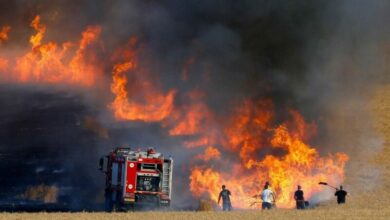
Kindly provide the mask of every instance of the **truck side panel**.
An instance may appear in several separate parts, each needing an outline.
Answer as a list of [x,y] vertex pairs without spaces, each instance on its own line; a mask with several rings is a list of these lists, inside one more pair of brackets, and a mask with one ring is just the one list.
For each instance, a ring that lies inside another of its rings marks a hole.
[[125,190],[126,194],[129,193],[134,193],[136,188],[136,178],[137,166],[137,162],[131,161],[126,161],[126,175]]

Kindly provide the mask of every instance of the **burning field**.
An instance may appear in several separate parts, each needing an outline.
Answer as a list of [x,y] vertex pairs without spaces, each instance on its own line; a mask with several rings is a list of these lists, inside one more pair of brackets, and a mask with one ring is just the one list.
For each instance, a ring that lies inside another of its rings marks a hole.
[[[375,182],[386,182],[384,165],[372,162],[384,148],[383,143],[387,141],[377,127],[378,115],[387,115],[388,109],[383,110],[377,97],[386,97],[378,89],[390,84],[388,63],[390,30],[379,27],[383,20],[389,20],[389,4],[347,1],[332,3],[325,1],[238,1],[219,2],[199,1],[92,1],[88,0],[63,2],[18,0],[2,3],[0,23],[0,141],[1,207],[7,211],[11,203],[23,212],[26,200],[31,207],[52,206],[61,210],[102,210],[104,201],[104,177],[98,171],[98,159],[114,147],[153,147],[175,159],[172,209],[177,210],[196,210],[200,201],[206,201],[212,209],[217,209],[218,196],[222,183],[231,191],[233,208],[239,210],[259,209],[257,196],[267,181],[276,193],[276,207],[289,209],[296,207],[293,195],[297,185],[301,185],[305,193],[305,198],[314,206],[325,204],[333,198],[333,191],[317,183],[323,181],[336,186],[344,184],[351,195],[371,192],[375,187]],[[248,218],[255,218],[248,212]],[[363,209],[362,215],[368,215]]]

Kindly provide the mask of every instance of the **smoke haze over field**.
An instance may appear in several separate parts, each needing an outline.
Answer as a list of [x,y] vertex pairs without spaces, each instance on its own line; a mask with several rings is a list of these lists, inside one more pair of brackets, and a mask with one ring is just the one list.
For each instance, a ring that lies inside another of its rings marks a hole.
[[[272,138],[279,125],[298,130],[302,140],[319,152],[320,156],[342,152],[349,155],[345,181],[352,191],[368,183],[367,179],[378,178],[380,171],[363,163],[381,147],[381,140],[371,131],[370,116],[365,105],[374,86],[389,83],[390,29],[386,25],[390,18],[390,4],[386,1],[269,1],[202,1],[169,0],[165,1],[89,0],[54,1],[12,0],[0,2],[0,27],[9,26],[8,39],[0,38],[0,104],[0,157],[2,161],[0,172],[3,198],[12,199],[24,193],[28,186],[55,185],[59,187],[59,201],[71,202],[75,208],[88,208],[101,201],[105,178],[97,170],[98,158],[117,146],[152,146],[175,159],[174,205],[179,208],[196,206],[196,195],[191,195],[189,177],[194,166],[216,169],[222,173],[230,169],[225,162],[230,160],[239,163],[248,158],[260,162],[268,155],[282,157],[288,150],[269,146],[276,142]],[[233,144],[232,133],[242,127],[232,125],[243,111],[252,122],[244,125],[249,134],[241,141],[259,144],[261,148],[243,150],[245,144]],[[221,153],[217,162],[200,159],[206,150]],[[321,201],[329,198],[329,193],[313,192],[313,201]],[[48,61],[41,59],[45,54],[42,50],[50,47],[49,42],[56,42],[56,49],[49,49]],[[44,37],[35,45],[31,41],[31,37],[41,31]],[[271,115],[269,121],[256,122],[258,112],[264,115]],[[299,112],[307,123],[296,125],[300,118],[293,112]],[[119,64],[127,64],[127,72],[120,72]],[[259,179],[255,186],[259,189],[267,179]],[[333,178],[336,185],[344,181],[338,176]],[[40,15],[40,25],[30,25]],[[32,68],[17,68],[26,63]],[[356,168],[361,169],[361,175],[354,172]],[[127,96],[119,93],[128,90]],[[306,133],[302,136],[301,126]],[[127,84],[119,84],[125,79]]]

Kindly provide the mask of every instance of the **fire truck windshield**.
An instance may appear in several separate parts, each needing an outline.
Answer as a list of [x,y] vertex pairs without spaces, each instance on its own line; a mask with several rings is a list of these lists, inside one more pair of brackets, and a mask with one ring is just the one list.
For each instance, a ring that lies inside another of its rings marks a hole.
[[137,176],[137,181],[136,190],[139,191],[143,191],[158,192],[159,190],[160,181],[160,177],[156,176]]

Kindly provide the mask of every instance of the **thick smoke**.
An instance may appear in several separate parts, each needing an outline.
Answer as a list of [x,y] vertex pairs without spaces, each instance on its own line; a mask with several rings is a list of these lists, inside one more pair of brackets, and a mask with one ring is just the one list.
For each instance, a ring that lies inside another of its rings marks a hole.
[[[29,25],[36,15],[41,15],[43,23],[47,24],[47,34],[44,41],[53,40],[59,42],[78,39],[87,25],[102,25],[102,31],[98,59],[102,62],[104,75],[101,86],[86,89],[62,86],[2,84],[0,100],[2,104],[1,115],[0,151],[3,164],[0,174],[6,180],[1,183],[3,198],[11,199],[23,193],[27,186],[43,184],[58,185],[62,201],[73,204],[74,209],[95,208],[94,204],[101,202],[104,183],[103,175],[97,171],[97,159],[116,146],[153,146],[166,155],[172,155],[175,159],[175,191],[174,204],[181,208],[195,203],[188,189],[189,168],[187,162],[201,150],[183,148],[182,141],[187,138],[169,137],[163,123],[119,122],[114,119],[108,105],[113,99],[110,89],[112,69],[112,54],[132,37],[137,37],[142,47],[139,53],[139,65],[148,68],[164,91],[174,88],[179,92],[174,104],[180,105],[192,102],[185,94],[196,89],[205,92],[205,102],[216,115],[227,116],[245,99],[272,99],[280,121],[284,119],[289,108],[297,109],[307,120],[316,122],[318,126],[318,136],[312,143],[323,147],[317,150],[324,154],[337,150],[351,154],[350,167],[347,171],[347,183],[355,187],[361,176],[352,176],[354,167],[362,165],[356,162],[369,152],[377,151],[381,140],[371,132],[369,113],[366,104],[372,88],[381,83],[388,83],[389,29],[385,24],[389,19],[389,3],[382,1],[291,1],[287,0],[271,1],[190,1],[174,0],[160,1],[94,0],[70,1],[43,1],[18,0],[1,2],[0,27],[6,24],[10,26],[9,41],[0,45],[0,56],[6,54],[17,54],[29,47],[28,40],[33,31]],[[364,175],[370,173],[374,179],[380,171],[365,166]]]
[[388,65],[388,41],[390,32],[389,28],[381,26],[383,22],[389,21],[389,3],[384,1],[369,2],[361,1],[343,1],[337,6],[331,5],[323,13],[320,24],[323,28],[323,33],[321,37],[313,40],[307,45],[306,57],[310,57],[304,89],[299,91],[298,97],[303,97],[311,103],[315,103],[313,110],[317,113],[315,117],[320,118],[319,125],[323,126],[320,141],[330,148],[339,148],[346,152],[352,157],[347,172],[346,183],[352,192],[357,192],[363,188],[372,189],[380,180],[380,169],[370,165],[370,161],[379,151],[382,145],[382,139],[376,134],[371,113],[372,98],[375,87],[389,83],[390,77]]

